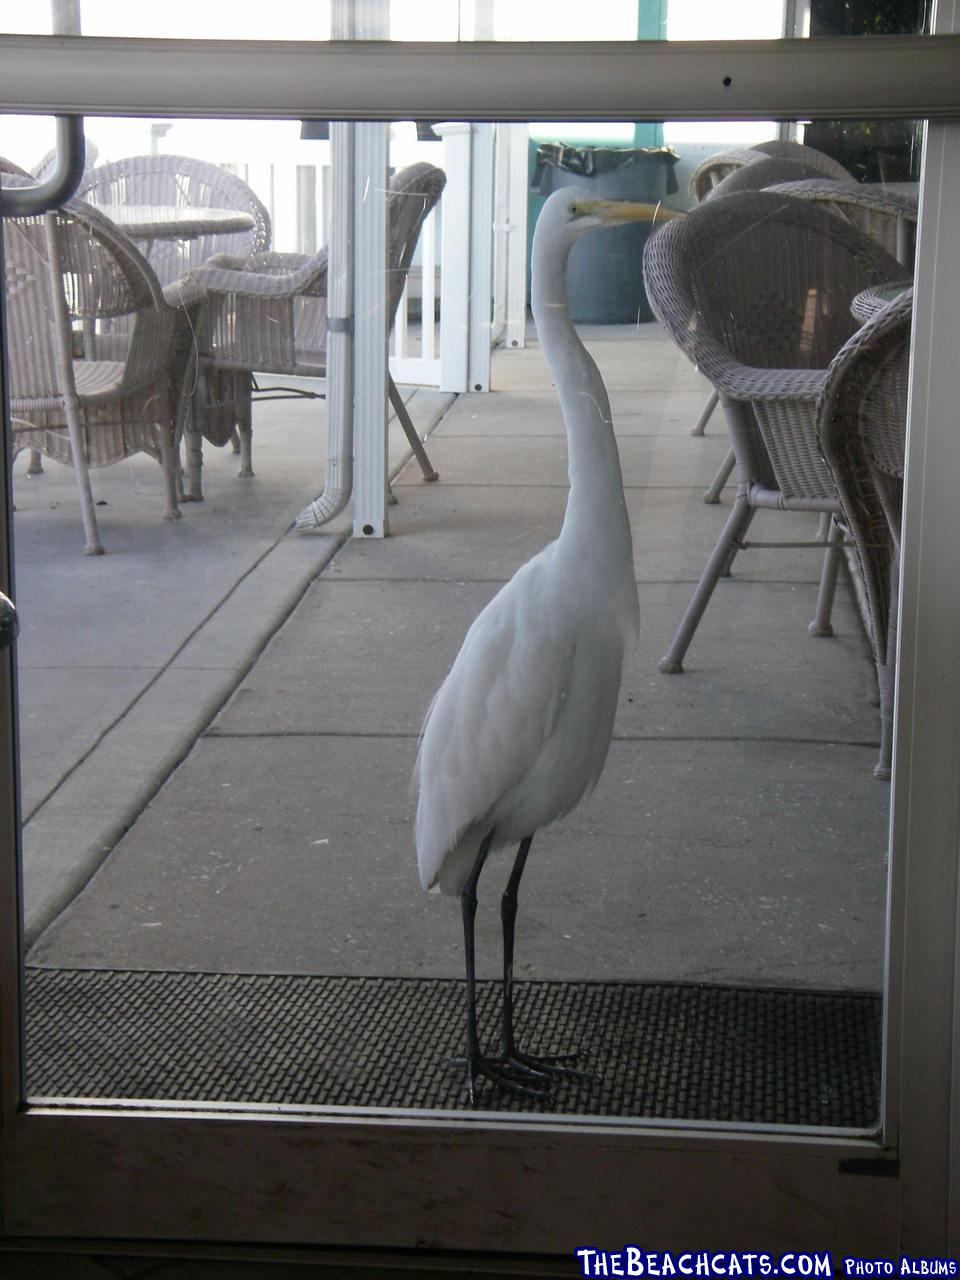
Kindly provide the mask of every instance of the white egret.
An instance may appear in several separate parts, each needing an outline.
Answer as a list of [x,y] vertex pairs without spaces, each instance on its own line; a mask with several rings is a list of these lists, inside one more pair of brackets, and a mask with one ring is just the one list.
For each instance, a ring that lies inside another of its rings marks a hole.
[[[481,1075],[514,1092],[542,1097],[552,1074],[569,1070],[554,1060],[532,1057],[517,1050],[513,1024],[513,950],[518,888],[534,832],[571,811],[596,784],[608,753],[621,679],[625,646],[635,637],[639,613],[629,524],[608,398],[599,370],[576,333],[567,307],[565,278],[568,255],[577,238],[592,229],[656,217],[656,206],[585,198],[570,189],[555,192],[543,205],[535,230],[532,263],[532,306],[539,339],[557,388],[567,439],[570,491],[559,537],[519,569],[477,617],[426,716],[417,763],[419,794],[415,839],[422,886],[460,897],[463,921],[467,989],[466,1074],[469,1100]],[[482,1054],[476,1025],[474,927],[479,876],[490,851],[520,842],[501,906],[503,933],[503,1030],[499,1056]]]

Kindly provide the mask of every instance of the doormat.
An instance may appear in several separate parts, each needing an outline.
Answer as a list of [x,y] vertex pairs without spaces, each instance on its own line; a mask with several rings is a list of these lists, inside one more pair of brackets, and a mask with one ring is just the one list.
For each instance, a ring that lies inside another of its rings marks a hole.
[[[464,983],[450,979],[305,976],[48,969],[26,969],[29,1096],[457,1110],[467,1108],[462,1070],[454,1062],[463,1042]],[[477,1087],[478,1110],[869,1129],[880,1115],[881,999],[875,993],[790,990],[700,984],[526,981],[516,983],[516,1027],[521,1049],[542,1054],[572,1053],[591,1079],[558,1078],[548,1100],[530,1100],[496,1090],[484,1079]],[[481,1036],[496,1053],[500,984],[488,980],[477,984]]]

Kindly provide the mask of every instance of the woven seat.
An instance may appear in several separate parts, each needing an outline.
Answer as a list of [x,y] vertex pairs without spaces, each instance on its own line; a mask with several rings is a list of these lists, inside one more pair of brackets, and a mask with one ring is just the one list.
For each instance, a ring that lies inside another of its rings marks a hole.
[[820,447],[835,477],[847,526],[858,558],[870,622],[871,639],[877,668],[881,718],[881,749],[875,775],[887,779],[891,769],[899,550],[902,509],[909,355],[913,292],[910,288],[860,328],[837,353],[828,370],[818,407],[817,431]]
[[[716,385],[731,432],[738,471],[737,495],[728,519],[660,669],[676,673],[717,582],[742,544],[757,508],[841,514],[840,500],[831,472],[820,455],[815,432],[816,403],[831,359],[856,329],[849,302],[861,289],[902,277],[902,267],[874,241],[818,205],[758,190],[706,202],[684,219],[668,223],[647,242],[644,261],[645,284],[655,313],[685,354]],[[813,634],[827,634],[842,534],[834,520],[830,531]]]
[[[5,279],[13,457],[27,447],[76,468],[88,554],[102,553],[88,468],[110,464],[141,451],[161,460],[166,489],[166,516],[177,518],[175,415],[169,384],[169,360],[176,315],[165,305],[157,278],[135,247],[113,223],[80,200],[50,214],[7,219],[4,223]],[[98,360],[95,349],[99,326],[122,321],[126,332],[112,336],[115,359]],[[73,332],[72,320],[83,321],[83,334]],[[76,358],[75,341],[83,339],[82,358]]]
[[[255,371],[320,379],[326,376],[327,302],[327,249],[313,255],[262,252],[245,259],[220,254],[166,291],[166,297],[190,311],[198,361],[191,415],[182,426],[188,443],[189,495],[201,496],[201,440],[224,445],[236,427],[241,439],[241,474],[252,474],[252,428],[249,398],[222,395],[223,376],[244,379],[249,387]],[[388,327],[392,325],[424,220],[440,198],[446,179],[441,169],[420,162],[401,171],[390,182],[388,210],[387,307]],[[436,477],[391,377],[387,379],[390,401],[427,478]]]

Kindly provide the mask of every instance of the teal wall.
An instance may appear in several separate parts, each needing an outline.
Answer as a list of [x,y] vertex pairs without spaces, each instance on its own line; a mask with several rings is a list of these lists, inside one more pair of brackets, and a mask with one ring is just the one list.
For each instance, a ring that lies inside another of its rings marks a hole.
[[[637,39],[642,40],[656,40],[665,38],[666,17],[669,0],[637,0],[638,8],[638,16]],[[663,131],[662,122],[649,123],[645,122],[635,124],[634,137],[634,146],[663,146]]]

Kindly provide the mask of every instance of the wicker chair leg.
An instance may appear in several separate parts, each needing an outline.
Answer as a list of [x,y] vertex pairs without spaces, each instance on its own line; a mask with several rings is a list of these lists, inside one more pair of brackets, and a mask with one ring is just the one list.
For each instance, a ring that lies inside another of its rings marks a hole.
[[739,494],[708,562],[692,599],[676,632],[669,650],[659,664],[660,671],[667,674],[682,673],[684,656],[720,577],[738,543],[742,541],[753,518],[755,511],[745,496]]
[[808,627],[809,635],[816,637],[830,637],[835,634],[831,621],[832,609],[840,563],[844,533],[837,521],[833,520],[828,535],[819,590],[815,617]]
[[83,434],[79,419],[77,401],[68,394],[64,398],[73,465],[75,470],[80,500],[82,517],[86,541],[85,555],[104,555],[104,548],[100,540]]
[[166,501],[164,519],[175,520],[182,518],[178,503],[179,473],[179,452],[175,446],[172,428],[160,426],[159,431],[160,439],[161,463],[164,474]]
[[719,504],[721,493],[734,468],[736,460],[734,450],[731,448],[722,462],[710,487],[704,494],[703,500],[705,504]]
[[203,464],[202,449],[202,435],[200,431],[190,430],[184,432],[187,484],[186,490],[182,495],[182,502],[196,502],[203,501],[202,484],[202,468]]
[[390,403],[393,408],[421,469],[425,481],[435,481],[439,479],[439,475],[433,467],[412,423],[401,396],[392,376],[388,375],[388,391]]
[[42,463],[42,456],[39,450],[35,449],[30,449],[29,454],[29,462],[26,474],[31,477],[43,474],[44,470]]
[[75,384],[71,328],[63,286],[64,273],[62,268],[56,215],[48,212],[44,218],[51,306],[55,322],[55,355],[64,412],[68,430],[72,464],[75,469],[86,541],[85,555],[102,555],[105,549],[100,541],[89,474],[86,446],[80,415],[80,406]]
[[201,474],[202,466],[202,430],[204,418],[206,389],[203,384],[204,373],[197,366],[195,356],[191,353],[182,377],[176,429],[176,438],[183,441],[186,458],[186,488],[183,482],[183,472],[177,459],[178,481],[178,497],[180,502],[203,502]]
[[713,390],[708,399],[695,426],[691,430],[691,436],[703,436],[705,433],[706,426],[718,403],[719,397],[717,390]]
[[240,446],[240,465],[238,473],[239,477],[254,477],[254,472],[252,462],[252,424],[248,420],[239,424],[237,430]]

